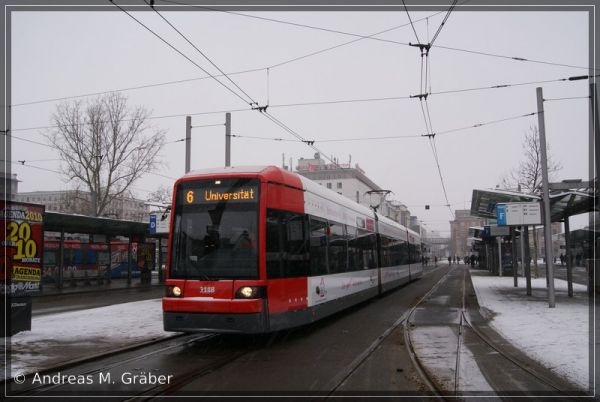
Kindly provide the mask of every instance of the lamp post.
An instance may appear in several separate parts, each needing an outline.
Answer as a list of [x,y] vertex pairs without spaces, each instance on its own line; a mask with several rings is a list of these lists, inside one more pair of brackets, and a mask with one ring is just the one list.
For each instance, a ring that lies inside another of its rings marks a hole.
[[[380,243],[380,239],[378,225],[378,217],[377,210],[381,205],[384,201],[386,196],[392,192],[389,190],[370,190],[364,193],[370,196],[370,206],[374,212],[375,227],[376,235],[377,248],[379,249]],[[381,271],[382,270],[378,269],[378,288],[380,294],[382,291],[382,284]],[[377,256],[378,260],[376,265],[381,266],[381,257],[378,252]]]

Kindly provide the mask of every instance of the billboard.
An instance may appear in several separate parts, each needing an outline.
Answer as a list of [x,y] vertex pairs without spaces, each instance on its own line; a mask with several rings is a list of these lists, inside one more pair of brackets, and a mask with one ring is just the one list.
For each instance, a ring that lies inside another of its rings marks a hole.
[[0,201],[0,219],[6,231],[2,243],[0,270],[2,274],[2,292],[15,296],[23,296],[39,292],[41,283],[42,271],[43,239],[44,239],[43,222],[45,209],[44,205],[37,205],[6,201]]

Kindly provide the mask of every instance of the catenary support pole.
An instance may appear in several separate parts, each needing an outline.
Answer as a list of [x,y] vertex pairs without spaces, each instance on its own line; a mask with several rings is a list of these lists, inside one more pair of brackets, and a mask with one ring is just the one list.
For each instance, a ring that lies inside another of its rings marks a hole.
[[521,226],[520,237],[520,241],[521,261],[521,268],[523,276],[525,276],[525,249],[524,245],[525,231],[525,226]]
[[517,254],[516,231],[516,226],[515,228],[514,226],[510,228],[511,232],[511,243],[512,263],[513,271],[514,287],[518,287],[518,265]]
[[64,245],[65,235],[64,228],[61,227],[59,246],[59,266],[57,282],[58,282],[58,289],[62,289],[64,285]]
[[541,87],[537,87],[536,90],[537,97],[538,115],[539,133],[540,145],[542,176],[543,204],[544,234],[546,265],[546,272],[548,280],[548,303],[550,308],[555,308],[554,280],[552,246],[551,217],[549,194],[548,169],[547,164],[547,151],[545,131],[545,121],[543,105],[543,92]]
[[127,275],[127,286],[131,285],[132,281],[132,261],[133,263],[132,256],[132,234],[129,234],[128,239],[128,263],[127,268],[128,266]]
[[503,277],[502,256],[502,238],[503,237],[499,236],[495,239],[497,239],[498,251],[498,267],[499,276]]
[[571,255],[570,240],[570,232],[569,217],[566,217],[564,221],[565,233],[566,261],[567,259],[567,271],[568,293],[568,297],[573,297],[573,288],[572,265]]
[[225,136],[225,166],[227,167],[231,166],[231,113],[226,113],[226,120],[225,125],[226,129]]
[[191,151],[191,116],[186,116],[186,126],[185,149],[185,153],[186,151],[185,160],[185,173],[188,173],[190,171]]
[[590,142],[589,146],[590,152],[590,179],[596,178],[600,171],[599,167],[600,151],[600,123],[598,103],[597,87],[596,83],[590,83],[590,116],[592,117],[590,120]]
[[526,245],[525,252],[525,265],[526,289],[526,294],[531,297],[532,293],[531,280],[531,261],[529,241],[529,226],[525,226],[525,241]]

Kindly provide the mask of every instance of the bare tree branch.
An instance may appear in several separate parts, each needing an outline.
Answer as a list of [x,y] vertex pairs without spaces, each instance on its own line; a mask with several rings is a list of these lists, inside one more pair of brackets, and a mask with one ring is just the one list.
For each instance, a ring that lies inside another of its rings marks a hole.
[[[527,193],[532,194],[539,194],[542,190],[541,153],[541,148],[539,140],[539,133],[536,126],[532,126],[526,134],[522,144],[523,150],[523,158],[517,167],[513,169],[506,175],[501,178],[501,186],[505,189],[515,189],[520,188]],[[549,146],[547,143],[547,162],[549,179],[553,180],[558,172],[562,167],[559,162],[555,162],[549,151]]]
[[76,186],[80,184],[90,192],[91,196],[88,214],[99,217],[111,202],[122,195],[145,173],[155,170],[160,164],[158,154],[164,143],[164,131],[156,130],[150,134],[145,134],[150,130],[146,122],[149,113],[142,107],[128,108],[126,96],[118,93],[111,93],[90,101],[84,106],[81,101],[66,102],[57,106],[53,119],[57,128],[47,135],[48,140],[58,149],[64,163],[62,170],[66,179],[73,180]]

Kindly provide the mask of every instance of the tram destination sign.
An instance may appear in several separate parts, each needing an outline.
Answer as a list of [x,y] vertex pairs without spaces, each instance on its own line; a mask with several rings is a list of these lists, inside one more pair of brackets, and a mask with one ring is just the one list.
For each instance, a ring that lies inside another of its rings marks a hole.
[[202,204],[226,202],[243,203],[256,203],[258,200],[258,186],[241,186],[243,187],[227,188],[209,188],[189,189],[185,190],[183,203],[187,204]]
[[497,217],[497,224],[500,226],[511,226],[534,225],[541,225],[541,210],[539,202],[516,202],[514,203],[500,203],[496,205]]

